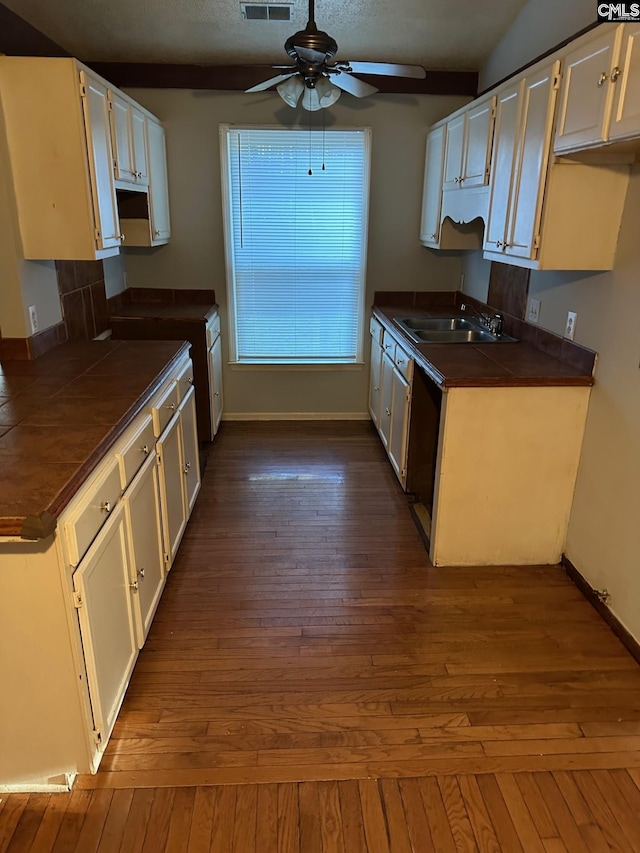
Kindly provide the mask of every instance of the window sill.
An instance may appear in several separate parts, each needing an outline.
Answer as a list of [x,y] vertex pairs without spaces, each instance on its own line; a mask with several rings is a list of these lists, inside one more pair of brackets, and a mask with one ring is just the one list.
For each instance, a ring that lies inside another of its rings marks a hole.
[[232,371],[282,372],[291,371],[320,372],[333,371],[337,372],[348,371],[361,371],[364,367],[364,362],[313,362],[309,363],[273,362],[254,362],[244,361],[242,362],[229,362],[228,365]]

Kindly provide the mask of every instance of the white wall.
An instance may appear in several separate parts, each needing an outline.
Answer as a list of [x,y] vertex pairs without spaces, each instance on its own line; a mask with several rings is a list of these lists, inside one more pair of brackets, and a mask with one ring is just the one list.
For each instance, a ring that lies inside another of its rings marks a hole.
[[479,91],[483,91],[521,67],[596,21],[596,0],[531,0],[523,8],[510,28],[501,40],[481,70]]
[[[632,171],[614,271],[602,273],[532,272],[529,294],[541,300],[540,325],[548,330],[562,334],[568,309],[578,312],[575,341],[597,351],[599,355],[565,551],[570,560],[594,588],[609,590],[611,610],[636,639],[640,640],[640,267],[640,165]],[[514,68],[522,64],[522,60],[560,42],[567,28],[566,15],[558,16],[560,30],[553,27],[553,17],[547,19],[546,45],[541,43],[539,28],[531,27],[530,36],[522,21],[538,21],[538,12],[549,7],[547,0],[531,0],[488,64],[486,79],[504,76],[504,57],[511,56]],[[484,300],[487,294],[489,266],[476,252],[464,262],[465,291]],[[571,7],[582,11],[584,4],[572,0]]]
[[[276,93],[247,94],[235,92],[135,89],[128,92],[161,119],[166,126],[172,231],[171,243],[153,250],[129,249],[125,252],[129,287],[214,288],[221,307],[223,337],[226,323],[226,288],[223,239],[218,130],[220,123],[290,126],[307,126],[309,114],[286,107]],[[457,289],[461,262],[459,256],[440,256],[421,247],[418,240],[426,132],[430,124],[467,102],[469,98],[396,95],[381,95],[359,101],[345,94],[332,109],[310,117],[317,128],[325,117],[329,126],[368,126],[372,128],[372,163],[366,305],[371,306],[375,290]],[[365,416],[368,385],[368,364],[358,369],[285,371],[266,367],[231,369],[225,364],[225,409],[227,415],[318,413]]]

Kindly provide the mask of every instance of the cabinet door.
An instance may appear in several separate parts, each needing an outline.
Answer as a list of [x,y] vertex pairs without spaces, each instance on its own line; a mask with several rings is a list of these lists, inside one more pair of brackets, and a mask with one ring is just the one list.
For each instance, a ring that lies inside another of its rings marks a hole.
[[393,390],[393,375],[394,367],[393,360],[386,351],[383,354],[381,365],[381,380],[380,403],[378,427],[381,439],[385,448],[388,448],[391,435],[391,425]]
[[220,424],[223,408],[222,364],[222,346],[219,334],[208,353],[209,373],[209,388],[212,434],[212,439],[216,434]]
[[524,79],[522,94],[522,103],[520,113],[518,150],[511,192],[512,196],[505,248],[505,255],[516,257],[534,258],[537,252],[543,197],[546,179],[556,97],[557,93],[553,83],[559,70],[559,61]]
[[446,124],[446,147],[443,184],[444,189],[458,188],[463,172],[463,156],[465,133],[465,117],[464,113]]
[[492,141],[495,104],[495,97],[473,108],[466,113],[466,132],[464,166],[462,176],[462,187],[480,186],[488,184]]
[[182,468],[185,484],[183,492],[185,500],[185,514],[188,519],[200,488],[201,479],[200,472],[195,397],[195,391],[192,386],[180,406],[181,437],[182,447]]
[[611,78],[614,83],[614,102],[609,137],[610,141],[631,137],[640,137],[640,24],[626,24],[623,33],[619,65],[613,69]]
[[118,247],[121,241],[115,189],[113,182],[113,159],[110,136],[108,91],[101,83],[90,75],[80,72],[83,91],[83,107],[89,157],[89,166],[94,214],[96,241],[98,249]]
[[445,141],[445,125],[433,130],[428,136],[426,149],[421,226],[420,238],[422,243],[436,245],[439,241],[441,221],[440,219],[442,200]]
[[114,162],[114,173],[116,179],[131,182],[135,181],[135,171],[131,130],[131,107],[129,103],[112,92],[109,93],[111,108],[111,125]]
[[146,120],[145,114],[131,106],[130,110],[131,130],[131,138],[133,153],[134,172],[136,183],[143,186],[149,184],[149,174],[145,128]]
[[149,166],[149,194],[150,214],[151,244],[155,245],[167,242],[170,236],[169,201],[166,158],[164,128],[157,122],[147,119],[146,124]]
[[376,338],[372,336],[371,341],[370,385],[369,392],[369,410],[372,421],[377,428],[379,426],[380,412],[381,386],[381,373],[383,349]]
[[134,612],[136,620],[138,646],[142,648],[147,635],[164,586],[166,576],[162,543],[162,529],[159,492],[158,467],[155,458],[149,457],[124,495],[123,500],[127,522],[130,560],[130,581],[133,587]]
[[507,225],[510,209],[512,177],[515,171],[520,107],[523,83],[521,80],[497,94],[495,133],[491,169],[492,176],[488,220],[485,236],[484,249],[488,251],[502,251],[506,240]]
[[185,478],[182,467],[180,427],[180,414],[176,412],[157,444],[162,517],[163,538],[166,566],[171,567],[186,524],[185,499],[183,494]]
[[392,384],[393,388],[392,397],[391,432],[388,448],[389,457],[395,471],[403,487],[406,483],[406,464],[408,444],[409,413],[410,401],[410,384],[397,369],[393,369],[392,376]]
[[607,141],[614,91],[610,78],[617,46],[622,33],[622,27],[605,28],[597,29],[599,35],[583,44],[567,55],[564,61],[564,71],[554,146],[554,152],[577,150]]
[[80,564],[73,576],[90,697],[95,726],[102,744],[106,743],[111,732],[127,686],[138,652],[127,552],[125,521],[123,506],[119,505]]

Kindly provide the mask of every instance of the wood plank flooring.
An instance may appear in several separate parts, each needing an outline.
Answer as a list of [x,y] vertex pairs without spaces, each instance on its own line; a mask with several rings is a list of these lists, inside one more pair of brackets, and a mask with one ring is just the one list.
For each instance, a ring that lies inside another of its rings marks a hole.
[[518,850],[640,850],[640,668],[559,567],[433,568],[378,439],[370,424],[280,423],[276,424],[226,424],[210,450],[202,490],[98,774],[79,778],[71,795],[11,795],[0,802],[0,851],[213,850],[377,851]]

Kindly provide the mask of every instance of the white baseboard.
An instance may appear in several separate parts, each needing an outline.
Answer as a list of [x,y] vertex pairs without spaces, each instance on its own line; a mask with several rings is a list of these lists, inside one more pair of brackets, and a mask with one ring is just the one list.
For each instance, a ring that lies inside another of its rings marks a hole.
[[363,421],[370,420],[370,416],[368,412],[331,413],[323,412],[279,412],[227,413],[225,412],[222,417],[222,421],[305,421],[309,420],[324,421],[342,421],[346,420],[351,421]]
[[71,773],[69,774],[63,774],[58,777],[54,777],[47,782],[33,783],[21,783],[6,785],[0,785],[0,799],[3,794],[28,793],[67,793],[71,791],[77,774]]

